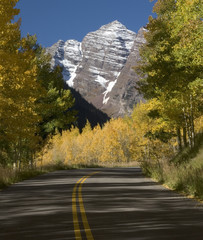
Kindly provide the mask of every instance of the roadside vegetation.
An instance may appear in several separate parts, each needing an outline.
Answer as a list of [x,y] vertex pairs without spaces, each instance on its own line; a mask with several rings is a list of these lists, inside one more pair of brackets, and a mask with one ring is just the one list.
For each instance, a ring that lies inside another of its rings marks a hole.
[[203,140],[197,149],[191,150],[187,148],[183,150],[179,153],[173,158],[169,161],[161,161],[157,162],[145,161],[142,166],[144,174],[163,184],[169,188],[190,197],[198,199],[203,201]]
[[187,195],[192,195],[190,196],[198,198],[202,200],[203,200],[203,147],[202,145],[199,151],[196,156],[192,158],[188,161],[179,165],[180,166],[172,165],[171,166],[171,170],[169,167],[168,171],[163,170],[164,181],[167,185],[168,186],[173,189],[181,192]]

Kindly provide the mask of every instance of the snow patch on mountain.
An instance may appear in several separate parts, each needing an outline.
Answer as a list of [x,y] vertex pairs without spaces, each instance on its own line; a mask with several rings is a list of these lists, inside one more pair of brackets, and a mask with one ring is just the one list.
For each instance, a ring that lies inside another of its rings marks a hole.
[[66,82],[69,87],[73,87],[74,85],[74,78],[76,77],[76,73],[77,67],[76,65],[75,67],[70,75],[70,77]]
[[100,83],[100,85],[104,87],[105,89],[106,87],[107,82],[110,82],[104,78],[103,77],[98,75],[95,81],[99,83]]
[[82,59],[82,54],[83,56],[82,50],[81,43],[76,40],[69,40],[65,42],[62,40],[60,40],[50,48],[47,48],[47,52],[51,54],[53,57],[51,62],[52,66],[60,65],[63,69],[63,76],[65,81],[69,86],[73,87],[74,83],[74,79],[76,75],[77,66],[78,66]]
[[103,100],[103,104],[107,104],[108,100],[109,102],[109,97],[107,97],[107,94],[111,92],[112,90],[112,89],[116,83],[117,82],[117,78],[116,80],[109,83],[107,88],[105,92],[103,93],[104,95]]
[[106,91],[102,94],[104,94],[103,100],[103,104],[107,104],[109,100],[109,97],[107,97],[107,94],[110,93],[117,82],[117,80],[120,74],[120,71],[117,75],[117,78],[113,81],[109,83],[107,89],[106,87]]

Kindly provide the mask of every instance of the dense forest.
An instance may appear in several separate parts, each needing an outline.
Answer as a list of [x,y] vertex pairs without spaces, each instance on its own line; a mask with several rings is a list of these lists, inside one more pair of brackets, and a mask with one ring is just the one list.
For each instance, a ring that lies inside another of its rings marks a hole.
[[[112,119],[103,126],[99,125],[93,128],[88,121],[82,132],[77,123],[77,113],[73,108],[75,100],[70,90],[65,90],[61,67],[51,68],[50,57],[46,52],[37,42],[37,37],[29,35],[25,38],[21,38],[20,29],[20,20],[15,22],[14,18],[20,11],[14,7],[19,0],[1,0],[0,5],[0,138],[0,164],[2,168],[20,169],[42,167],[52,164],[71,165],[81,164],[86,165],[94,165],[117,164],[135,162],[139,162],[145,172],[161,181],[166,181],[167,171],[180,169],[185,163],[190,168],[189,157],[201,146],[203,131],[203,58],[202,48],[203,44],[202,29],[203,2],[199,0],[156,0],[153,10],[157,17],[149,17],[145,35],[146,42],[140,49],[141,60],[137,66],[132,66],[140,77],[138,89],[146,101],[140,103],[135,106],[132,115],[116,119]],[[202,185],[203,162],[199,161],[195,171],[188,174],[196,176]],[[194,195],[203,196],[203,192],[199,192],[194,186]]]

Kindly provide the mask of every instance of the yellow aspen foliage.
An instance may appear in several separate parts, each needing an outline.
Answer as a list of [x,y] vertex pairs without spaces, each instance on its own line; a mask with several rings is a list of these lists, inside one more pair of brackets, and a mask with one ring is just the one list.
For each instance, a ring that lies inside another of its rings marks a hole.
[[53,164],[55,162],[60,161],[68,165],[77,164],[92,165],[97,164],[106,165],[104,164],[122,163],[134,161],[134,155],[136,147],[135,148],[137,138],[136,138],[134,133],[131,129],[131,127],[127,120],[119,118],[120,119],[113,119],[109,122],[102,128],[98,125],[92,130],[88,121],[87,124],[80,135],[79,130],[76,128],[71,129],[71,131],[66,131],[62,132],[62,135],[58,134],[51,139],[49,143],[44,149],[42,153],[42,161],[44,165],[49,163]]
[[158,110],[160,111],[162,107],[160,102],[156,99],[152,99],[146,103],[139,103],[134,109],[132,116],[132,123],[134,126],[134,130],[138,139],[137,138],[138,147],[136,151],[139,157],[138,161],[144,159],[152,160],[165,159],[169,158],[173,153],[173,148],[177,141],[173,138],[166,142],[161,141],[157,136],[156,138],[156,133],[168,131],[171,129],[169,124],[161,118],[156,117],[154,118],[149,115],[154,110]]
[[195,120],[196,132],[199,133],[203,133],[203,116],[201,116]]
[[153,111],[157,109],[162,112],[162,105],[157,99],[153,99],[146,103],[141,103],[136,106],[131,117],[113,119],[106,123],[103,127],[97,126],[92,130],[88,121],[81,134],[77,128],[73,128],[69,131],[63,131],[62,134],[58,134],[51,139],[49,143],[45,148],[42,155],[42,161],[44,165],[60,161],[66,164],[72,165],[75,164],[92,165],[96,164],[103,165],[126,163],[127,162],[149,160],[153,162],[159,161],[159,159],[169,159],[174,153],[174,148],[176,144],[176,139],[172,138],[165,142],[156,137],[156,132],[168,131],[171,126],[161,118],[153,118],[148,115]]
[[[91,163],[98,164],[100,160],[102,153],[103,149],[102,148],[103,141],[102,136],[102,130],[100,126],[98,124],[92,131],[92,141],[90,146],[89,147],[89,154],[91,154]],[[86,152],[88,152],[88,148],[87,147]]]
[[143,44],[140,51],[141,59],[140,64],[135,69],[141,77],[138,86],[145,99],[151,99],[156,98],[160,106],[157,111],[161,117],[156,119],[161,122],[160,128],[165,127],[161,124],[170,123],[171,131],[175,126],[179,151],[188,144],[192,150],[196,143],[195,138],[195,120],[202,115],[202,91],[203,87],[202,70],[202,49],[203,41],[202,34],[203,24],[202,20],[203,8],[203,1],[197,0],[157,0],[154,6],[153,10],[156,14],[156,18],[150,17],[149,22],[146,27],[147,30],[145,34],[146,44]]
[[177,36],[179,37],[179,41],[174,47],[174,52],[175,56],[179,59],[181,66],[190,66],[194,65],[198,66],[202,66],[203,62],[202,57],[203,52],[202,49],[203,40],[202,38],[203,24],[202,20],[203,10],[203,2],[199,0],[178,0],[176,3],[176,10],[172,14],[172,33],[174,37]]
[[42,93],[42,90],[37,82],[36,75],[37,77],[37,69],[35,61],[35,56],[32,51],[24,46],[24,42],[20,38],[19,22],[13,23],[14,16],[18,14],[19,10],[14,8],[18,0],[2,0],[0,3],[0,79],[0,143],[2,142],[3,147],[7,144],[10,150],[10,155],[12,155],[12,159],[15,159],[16,163],[19,167],[24,160],[24,157],[28,155],[28,149],[32,152],[36,149],[37,135],[37,124],[40,119],[36,112],[36,101]]
[[114,119],[107,123],[102,130],[102,137],[103,143],[101,147],[102,147],[102,152],[100,158],[100,162],[111,162],[109,163],[116,162],[126,162],[131,160],[130,144],[129,133],[129,128],[127,122],[120,118],[116,119]]

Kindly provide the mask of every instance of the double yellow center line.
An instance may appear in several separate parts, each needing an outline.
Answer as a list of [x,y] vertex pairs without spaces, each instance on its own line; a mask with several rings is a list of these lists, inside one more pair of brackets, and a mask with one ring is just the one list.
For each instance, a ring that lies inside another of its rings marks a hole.
[[77,194],[78,192],[78,197],[79,207],[81,215],[84,228],[86,235],[87,240],[94,240],[86,215],[82,197],[82,185],[86,180],[88,178],[97,173],[99,172],[94,172],[90,174],[85,176],[78,180],[73,189],[72,196],[72,206],[73,222],[74,226],[75,238],[77,240],[82,240],[82,238],[79,224],[77,210]]

